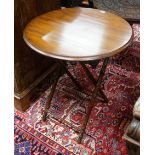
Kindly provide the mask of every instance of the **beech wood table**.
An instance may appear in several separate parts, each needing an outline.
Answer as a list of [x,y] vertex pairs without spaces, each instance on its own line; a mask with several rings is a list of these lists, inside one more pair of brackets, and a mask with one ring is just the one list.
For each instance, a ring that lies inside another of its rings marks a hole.
[[[49,12],[37,17],[30,22],[25,28],[23,36],[26,43],[30,47],[35,51],[39,53],[52,58],[56,58],[61,73],[61,69],[64,69],[65,71],[72,80],[79,90],[82,90],[82,86],[78,82],[71,74],[67,69],[66,61],[76,61],[80,62],[83,68],[92,82],[95,86],[95,88],[92,95],[87,113],[87,117],[83,123],[84,127],[80,133],[79,142],[81,142],[82,137],[89,119],[89,116],[93,107],[96,103],[95,100],[98,92],[101,93],[106,102],[109,102],[105,95],[100,89],[101,82],[108,62],[109,57],[123,50],[130,44],[132,36],[132,29],[128,22],[120,17],[110,13],[103,11],[94,9],[86,8],[66,8],[58,10]],[[85,65],[84,61],[96,60],[104,58],[104,60],[97,82],[93,76]],[[48,100],[46,104],[44,113],[43,118],[44,122],[46,120],[46,116],[55,90],[60,74],[58,74],[56,79],[53,84]]]

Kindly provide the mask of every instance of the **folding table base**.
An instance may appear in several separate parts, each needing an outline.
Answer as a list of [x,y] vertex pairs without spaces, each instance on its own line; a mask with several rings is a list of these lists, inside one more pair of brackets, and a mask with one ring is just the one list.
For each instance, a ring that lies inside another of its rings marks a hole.
[[[94,85],[95,87],[90,101],[90,105],[88,107],[87,116],[83,123],[83,129],[80,131],[82,132],[74,131],[80,133],[80,136],[78,140],[78,143],[81,143],[82,138],[86,128],[87,124],[89,120],[89,117],[91,113],[92,109],[96,104],[97,102],[95,101],[98,93],[99,91],[101,95],[102,95],[105,101],[108,102],[108,100],[104,93],[102,92],[100,88],[102,81],[102,79],[104,75],[109,59],[110,58],[105,58],[97,81],[95,80],[93,76],[83,62],[80,62],[80,63],[85,71],[87,75],[90,79]],[[72,80],[75,85],[76,85],[79,90],[83,90],[82,86],[79,83],[72,75],[68,70],[65,62],[60,60],[59,62],[58,60],[59,72],[54,82],[49,95],[45,106],[43,117],[43,121],[47,121],[46,120],[47,113],[50,107],[51,101],[53,97],[58,81],[61,75],[61,70],[63,69]],[[62,121],[61,119],[61,123],[65,124],[63,119]]]

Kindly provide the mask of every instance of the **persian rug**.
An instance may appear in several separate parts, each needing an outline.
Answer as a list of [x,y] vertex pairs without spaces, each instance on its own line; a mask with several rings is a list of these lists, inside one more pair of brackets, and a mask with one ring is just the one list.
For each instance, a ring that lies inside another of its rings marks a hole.
[[[78,62],[74,65],[68,65],[69,70],[72,74],[80,83],[85,88],[81,91],[78,90],[69,77],[65,74],[60,78],[53,98],[51,102],[51,106],[48,113],[47,121],[43,123],[42,118],[43,111],[50,88],[43,92],[38,100],[32,103],[31,107],[27,111],[23,113],[15,109],[14,126],[14,139],[15,145],[14,154],[17,155],[97,155],[128,155],[125,141],[121,138],[132,119],[132,114],[133,106],[140,94],[139,65],[140,67],[139,56],[139,25],[134,23],[133,28],[134,32],[133,43],[128,48],[117,55],[111,58],[106,70],[101,87],[101,89],[106,95],[109,101],[108,103],[104,103],[102,96],[98,95],[96,100],[96,104],[91,113],[81,144],[76,143],[79,136],[79,132],[83,125],[82,123],[87,114],[87,108],[89,104],[90,96],[94,88],[94,87],[80,64]],[[92,73],[95,79],[97,79],[99,74],[100,69],[104,60],[100,60],[96,68],[94,70],[88,63],[87,66]]]
[[116,14],[126,19],[130,19],[131,21],[134,20],[138,20],[139,22],[140,18],[140,0],[91,0],[94,4],[94,6],[98,9],[111,12],[112,13]]

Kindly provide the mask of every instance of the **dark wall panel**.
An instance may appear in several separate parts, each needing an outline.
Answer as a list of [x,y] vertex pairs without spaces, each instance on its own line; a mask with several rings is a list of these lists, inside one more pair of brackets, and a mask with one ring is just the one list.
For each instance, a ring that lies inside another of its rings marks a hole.
[[43,56],[37,53],[36,53],[28,47],[25,43],[23,39],[23,32],[24,28],[30,21],[30,20],[39,15],[43,13],[47,12],[51,10],[58,9],[60,8],[60,0],[14,0],[14,21],[15,19],[14,28],[14,34],[15,38],[14,43],[14,57],[15,85],[15,93],[19,93],[23,91],[31,84],[44,72],[55,62],[51,59]]

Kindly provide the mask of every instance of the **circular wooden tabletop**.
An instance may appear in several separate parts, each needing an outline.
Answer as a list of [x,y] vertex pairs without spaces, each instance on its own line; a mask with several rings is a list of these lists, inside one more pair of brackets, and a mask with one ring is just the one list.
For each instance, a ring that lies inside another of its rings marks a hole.
[[110,13],[103,11],[94,9],[86,8],[66,8],[58,10],[49,12],[35,18],[27,25],[24,31],[24,40],[31,48],[37,52],[50,57],[55,58],[66,60],[79,61],[93,60],[111,56],[121,51],[129,45],[131,40],[132,34],[132,29],[128,22],[120,17]]

